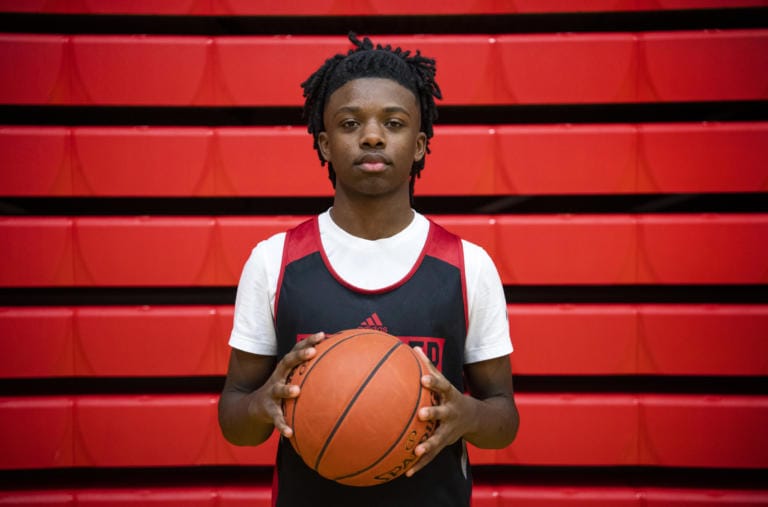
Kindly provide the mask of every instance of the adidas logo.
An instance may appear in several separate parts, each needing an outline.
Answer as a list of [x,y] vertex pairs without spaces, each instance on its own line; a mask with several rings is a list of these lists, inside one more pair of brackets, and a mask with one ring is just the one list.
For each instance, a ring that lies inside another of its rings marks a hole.
[[378,315],[375,312],[358,325],[362,328],[372,329],[384,332],[388,332],[388,327],[384,326],[380,319]]

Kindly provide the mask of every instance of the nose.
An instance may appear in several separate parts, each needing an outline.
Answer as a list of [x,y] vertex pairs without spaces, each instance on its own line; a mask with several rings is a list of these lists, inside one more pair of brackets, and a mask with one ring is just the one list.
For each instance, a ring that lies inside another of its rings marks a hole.
[[385,146],[385,142],[384,132],[381,126],[375,121],[369,121],[364,124],[361,132],[360,143],[362,147],[369,148],[375,148],[380,149]]

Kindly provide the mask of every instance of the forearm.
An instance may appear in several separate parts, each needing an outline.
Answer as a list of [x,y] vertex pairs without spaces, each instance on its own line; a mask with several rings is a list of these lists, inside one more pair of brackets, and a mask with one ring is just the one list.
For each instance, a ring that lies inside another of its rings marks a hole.
[[252,394],[245,393],[233,390],[229,391],[224,390],[219,401],[218,412],[219,424],[224,436],[230,443],[243,446],[249,445],[253,446],[261,444],[269,438],[273,431],[274,427],[272,423],[264,420],[253,413]]
[[469,396],[464,396],[467,404],[468,422],[469,431],[462,436],[466,441],[479,448],[498,449],[505,447],[511,443],[516,436],[519,425],[519,414],[513,399],[509,396],[499,395],[480,400]]

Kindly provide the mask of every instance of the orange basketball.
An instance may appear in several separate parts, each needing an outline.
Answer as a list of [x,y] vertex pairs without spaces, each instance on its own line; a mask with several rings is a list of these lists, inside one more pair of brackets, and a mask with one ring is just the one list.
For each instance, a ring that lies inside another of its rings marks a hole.
[[370,486],[385,483],[401,475],[415,463],[414,449],[418,443],[430,437],[436,426],[433,421],[421,422],[417,416],[419,408],[437,403],[437,395],[421,385],[421,376],[427,372],[427,367],[413,350],[394,336],[376,330],[354,329],[331,335],[318,345],[315,357],[294,369],[288,377],[289,382],[301,387],[301,395],[284,403],[285,418],[295,433],[290,440],[294,448],[308,466],[324,477],[350,486]]

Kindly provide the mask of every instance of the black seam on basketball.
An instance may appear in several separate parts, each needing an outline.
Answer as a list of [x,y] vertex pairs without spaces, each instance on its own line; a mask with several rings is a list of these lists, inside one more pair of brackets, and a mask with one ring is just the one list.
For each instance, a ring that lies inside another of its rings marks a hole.
[[[342,476],[334,478],[336,481],[350,478],[365,472],[376,466],[378,464],[395,448],[400,440],[408,429],[410,425],[405,425],[402,431],[392,444],[375,462],[364,468],[355,472]],[[412,420],[418,409],[421,396],[417,394],[415,404],[408,421]],[[423,373],[422,364],[418,358],[414,356],[419,370],[419,383]],[[421,389],[420,382],[419,384],[419,392]]]
[[[319,362],[332,350],[344,343],[362,334],[366,334],[369,332],[362,333],[352,335],[347,337],[325,350],[320,356],[316,357],[312,365],[304,376],[299,386],[302,387],[311,373]],[[295,449],[297,454],[301,455],[299,447],[299,442],[296,437],[295,428],[295,417],[299,400],[302,398],[299,394],[299,397],[295,398],[289,426],[294,430],[294,435],[293,440]]]
[[378,371],[399,346],[405,346],[401,341],[392,346],[374,367],[367,377],[360,386],[355,394],[345,408],[325,441],[323,446],[316,460],[314,469],[318,471],[321,460],[330,443],[347,415],[365,388]]

